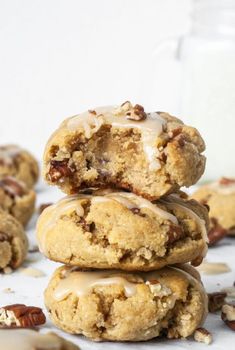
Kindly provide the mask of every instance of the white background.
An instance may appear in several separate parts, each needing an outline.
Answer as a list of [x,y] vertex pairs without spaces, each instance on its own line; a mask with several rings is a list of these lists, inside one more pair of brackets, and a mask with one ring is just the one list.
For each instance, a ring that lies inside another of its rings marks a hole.
[[48,137],[64,118],[96,106],[122,102],[129,99],[136,103],[148,104],[149,97],[152,93],[151,88],[151,79],[155,80],[155,96],[150,106],[156,110],[165,110],[177,114],[178,97],[177,74],[175,68],[166,70],[164,66],[160,70],[160,74],[153,78],[151,71],[151,56],[157,44],[164,38],[181,35],[189,29],[191,0],[19,0],[0,0],[0,143],[14,142],[28,148],[40,158]]

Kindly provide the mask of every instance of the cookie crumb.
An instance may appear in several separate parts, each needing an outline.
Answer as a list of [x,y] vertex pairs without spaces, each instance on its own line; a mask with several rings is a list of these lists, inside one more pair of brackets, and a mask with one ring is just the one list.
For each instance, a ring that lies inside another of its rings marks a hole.
[[206,274],[207,275],[213,275],[226,273],[231,271],[230,267],[225,263],[219,263],[203,262],[197,269],[202,273]]
[[30,268],[26,268],[20,269],[20,273],[26,276],[33,277],[37,278],[40,277],[46,276],[46,274],[41,270],[34,268],[28,267]]
[[194,334],[194,339],[195,341],[204,343],[208,345],[212,343],[212,336],[210,332],[204,328],[200,328],[196,329],[196,330]]
[[2,292],[8,294],[15,293],[15,291],[10,288],[6,288],[2,290]]
[[4,268],[3,271],[4,274],[11,274],[13,271],[14,270],[10,267],[8,266]]

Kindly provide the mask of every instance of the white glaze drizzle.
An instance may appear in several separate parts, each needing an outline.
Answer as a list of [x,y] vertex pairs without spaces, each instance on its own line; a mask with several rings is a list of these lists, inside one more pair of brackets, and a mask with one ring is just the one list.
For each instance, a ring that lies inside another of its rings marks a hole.
[[42,334],[38,332],[32,330],[26,329],[13,329],[15,330],[0,329],[0,350],[33,350],[37,349],[44,350],[61,350],[61,341],[55,335],[51,334]]
[[[126,111],[121,109],[121,107],[113,106],[107,106],[105,107],[99,107],[95,109],[96,114],[88,111],[75,116],[71,118],[67,121],[67,128],[72,131],[81,129],[85,132],[85,137],[89,139],[94,134],[99,130],[102,125],[110,125],[115,128],[116,127],[139,129],[141,132],[141,138],[143,145],[143,149],[146,155],[149,165],[150,170],[158,170],[161,166],[159,161],[156,156],[160,155],[156,145],[156,141],[159,135],[162,133],[163,127],[166,123],[165,119],[161,117],[157,112],[149,113],[145,120],[138,121],[132,120],[127,119]],[[120,113],[116,114],[115,112],[119,107]]]
[[[201,322],[203,322],[207,313],[207,301],[206,294],[200,281],[186,271],[176,267],[167,267],[157,271],[132,273],[124,272],[119,270],[101,271],[78,271],[74,267],[66,268],[62,271],[62,275],[64,271],[64,278],[59,281],[53,292],[53,297],[57,302],[66,299],[71,294],[81,297],[92,293],[93,288],[97,286],[104,287],[102,286],[119,285],[123,287],[126,297],[131,297],[136,294],[138,283],[145,283],[149,286],[149,282],[152,280],[160,280],[163,274],[174,271],[184,276],[189,282],[193,286],[204,296],[204,312],[202,316]],[[131,283],[128,279],[128,275],[136,275],[136,281]],[[171,290],[169,288],[170,294],[172,294],[173,301],[172,307],[174,307],[175,297]]]

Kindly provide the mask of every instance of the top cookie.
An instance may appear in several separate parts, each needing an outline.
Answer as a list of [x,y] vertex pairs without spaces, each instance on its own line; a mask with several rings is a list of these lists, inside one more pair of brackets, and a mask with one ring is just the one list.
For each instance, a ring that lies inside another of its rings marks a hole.
[[15,145],[5,145],[0,147],[0,176],[12,176],[21,181],[25,183],[28,188],[32,188],[38,180],[39,173],[38,164],[35,158],[27,151]]
[[191,127],[184,125],[182,121],[163,112],[145,113],[144,108],[138,105],[133,106],[129,101],[119,106],[100,107],[67,119],[51,137],[46,147],[44,157],[44,177],[49,184],[57,185],[67,194],[76,193],[83,188],[92,187],[111,187],[127,189],[148,199],[155,200],[168,193],[174,192],[182,186],[190,186],[198,181],[204,171],[205,163],[205,157],[201,154],[205,148],[204,142],[197,130]]

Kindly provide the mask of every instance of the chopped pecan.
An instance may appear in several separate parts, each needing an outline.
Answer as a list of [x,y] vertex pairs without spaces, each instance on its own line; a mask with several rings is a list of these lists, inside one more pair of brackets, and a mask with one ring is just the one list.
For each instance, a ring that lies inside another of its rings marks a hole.
[[66,177],[71,175],[74,171],[74,169],[68,164],[69,160],[70,159],[65,159],[60,161],[56,160],[51,160],[50,164],[49,177],[52,182],[55,182],[59,180],[63,177]]
[[234,331],[235,331],[235,305],[229,304],[224,304],[222,307],[221,317],[222,319],[228,327]]
[[40,205],[38,211],[40,215],[44,210],[45,209],[53,204],[54,203],[45,203]]
[[127,115],[127,119],[137,121],[145,120],[147,117],[147,115],[142,106],[138,104],[137,104],[133,107],[134,108],[130,110],[125,114]]
[[204,328],[201,327],[201,328],[196,329],[195,333],[194,334],[194,338],[197,342],[201,342],[206,344],[208,345],[212,343],[212,336],[210,332]]
[[212,313],[217,311],[220,310],[225,302],[225,298],[227,297],[227,293],[223,292],[215,292],[213,293],[208,293],[208,308],[211,313],[212,311]]
[[172,130],[168,132],[168,137],[169,135],[170,139],[172,139],[181,134],[182,130],[183,129],[179,127],[177,128]]
[[41,308],[36,307],[32,306],[27,306],[23,304],[14,304],[12,305],[8,305],[1,308],[0,309],[0,328],[33,328],[36,326],[44,324],[46,322],[46,318]]
[[97,115],[97,112],[94,110],[88,110],[89,113],[95,115]]
[[9,241],[9,236],[5,233],[0,231],[0,242]]
[[141,213],[141,210],[139,208],[135,207],[130,209],[134,214],[144,217],[147,216],[143,213]]
[[95,223],[93,222],[89,224],[90,223],[87,223],[85,219],[81,217],[79,221],[79,225],[80,223],[82,227],[86,232],[93,232],[95,229]]
[[168,243],[173,243],[183,237],[183,231],[181,227],[176,225],[172,225],[174,224],[170,225],[169,231],[167,232],[168,236]]
[[219,184],[222,185],[228,185],[235,184],[235,179],[233,179],[229,178],[223,177],[219,180]]
[[8,176],[6,177],[5,177],[0,180],[0,187],[2,187],[5,192],[10,196],[14,198],[15,196],[21,197],[25,194],[26,190],[25,186],[14,178],[9,176]]
[[211,227],[208,233],[208,238],[209,242],[208,245],[211,246],[215,245],[218,242],[222,239],[227,235],[227,230],[222,227],[219,223],[217,219],[212,217],[210,220],[211,226]]

